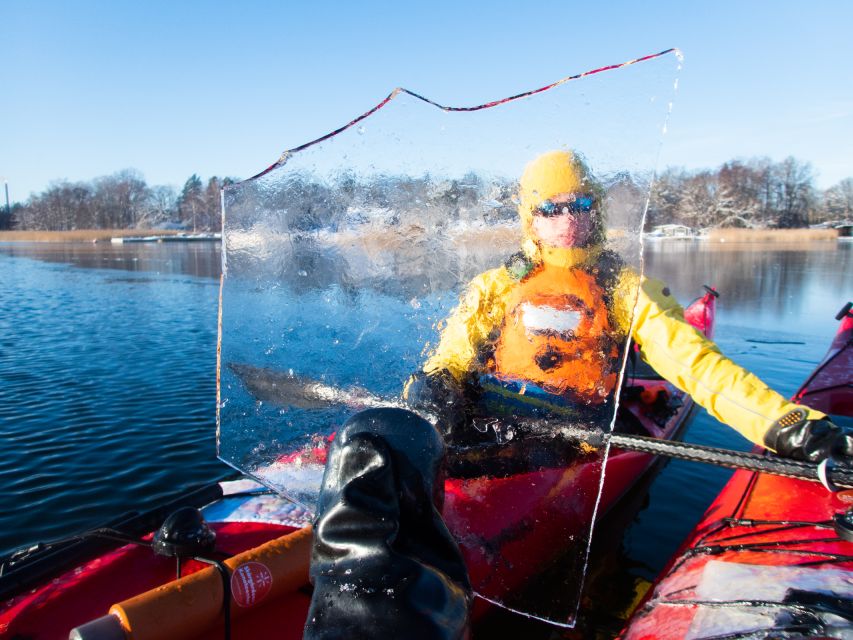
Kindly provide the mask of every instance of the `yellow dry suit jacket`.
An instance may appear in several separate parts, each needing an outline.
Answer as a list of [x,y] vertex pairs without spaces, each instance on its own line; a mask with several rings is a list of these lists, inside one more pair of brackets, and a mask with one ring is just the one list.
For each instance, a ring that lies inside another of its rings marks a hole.
[[[623,336],[629,333],[640,347],[642,356],[661,376],[686,393],[718,420],[729,425],[753,442],[763,446],[763,436],[775,420],[797,407],[753,375],[724,356],[715,344],[685,321],[683,309],[671,295],[668,288],[659,280],[640,276],[632,269],[623,266],[618,275],[610,315]],[[506,265],[481,274],[472,281],[459,304],[446,321],[438,345],[422,368],[426,375],[446,371],[459,381],[481,367],[482,352],[495,342],[496,334],[504,322],[508,302],[521,281]],[[544,252],[542,260],[567,269],[598,257],[599,253],[575,249]],[[822,418],[824,414],[805,407],[809,418]]]

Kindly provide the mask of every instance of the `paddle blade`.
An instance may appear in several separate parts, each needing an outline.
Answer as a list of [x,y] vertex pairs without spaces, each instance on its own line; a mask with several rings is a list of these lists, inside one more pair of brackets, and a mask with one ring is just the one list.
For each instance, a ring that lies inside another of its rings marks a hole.
[[228,363],[228,367],[257,401],[284,408],[315,409],[325,410],[334,405],[343,405],[358,409],[362,409],[389,406],[397,406],[399,403],[382,399],[361,388],[340,389],[293,373],[257,367],[251,365],[235,363]]

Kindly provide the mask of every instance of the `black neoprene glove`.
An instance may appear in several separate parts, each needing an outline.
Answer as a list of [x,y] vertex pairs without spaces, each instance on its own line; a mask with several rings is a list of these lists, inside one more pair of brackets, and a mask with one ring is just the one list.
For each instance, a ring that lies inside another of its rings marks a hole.
[[315,524],[310,574],[314,589],[304,635],[308,639],[366,638],[461,639],[468,636],[468,617],[472,594],[462,555],[441,517],[444,488],[442,473],[445,445],[435,427],[410,411],[387,408],[363,411],[352,418],[338,432],[330,448],[322,485]]
[[403,396],[404,401],[416,411],[434,416],[438,419],[438,426],[445,437],[452,441],[454,435],[464,430],[467,422],[467,408],[471,402],[467,395],[465,385],[456,381],[449,372],[442,371],[430,375],[420,372],[412,375],[407,384]]
[[828,418],[820,419],[807,419],[805,410],[795,409],[776,421],[765,434],[764,442],[767,447],[776,451],[778,455],[804,461],[819,462],[829,458],[849,464],[853,464],[853,432],[832,422]]

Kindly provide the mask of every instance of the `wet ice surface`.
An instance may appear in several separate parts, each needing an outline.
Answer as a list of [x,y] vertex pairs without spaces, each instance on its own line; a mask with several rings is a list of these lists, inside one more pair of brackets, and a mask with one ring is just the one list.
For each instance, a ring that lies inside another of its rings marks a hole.
[[[217,296],[218,273],[219,253],[215,246],[139,245],[49,248],[12,244],[0,246],[0,258],[6,278],[0,284],[2,338],[0,342],[1,424],[7,437],[2,466],[8,489],[0,498],[0,547],[6,550],[95,527],[132,509],[152,508],[190,485],[215,480],[227,471],[216,459],[212,440]],[[699,283],[715,284],[721,291],[716,339],[723,351],[785,395],[791,395],[824,354],[838,323],[833,319],[847,292],[853,291],[853,243],[816,243],[784,248],[769,243],[727,246],[672,242],[646,247],[647,271],[667,282],[683,304],[700,293]],[[624,573],[607,581],[608,592],[632,584],[636,575],[653,579],[697,521],[731,471],[673,460],[654,481],[648,506],[628,528],[618,563]],[[686,439],[713,446],[750,449],[742,438],[700,410],[692,422]]]
[[[837,569],[806,567],[776,567],[712,561],[705,566],[696,589],[696,599],[710,604],[699,607],[686,636],[691,639],[738,633],[760,632],[778,628],[772,637],[784,637],[782,629],[804,623],[803,609],[790,601],[797,602],[791,592],[802,591],[838,598],[848,597],[853,587],[853,572]],[[830,633],[832,637],[853,638],[853,632],[847,619],[827,611],[817,611],[808,615],[809,623]],[[729,603],[726,607],[712,606],[716,603]],[[729,604],[737,601],[760,604]]]
[[[520,247],[522,235],[517,216],[517,181],[525,166],[538,155],[556,148],[581,152],[605,194],[607,248],[625,264],[639,270],[642,218],[678,60],[673,55],[561,85],[538,95],[473,113],[447,113],[403,93],[355,127],[289,156],[286,164],[262,176],[228,188],[225,193],[225,273],[222,297],[221,372],[218,446],[221,459],[310,508],[315,503],[327,440],[353,412],[374,398],[397,403],[407,377],[419,370],[438,342],[446,319],[475,275],[501,267]],[[447,520],[466,551],[477,591],[504,604],[530,576],[545,571],[564,574],[565,588],[552,601],[513,605],[562,623],[573,618],[585,564],[591,523],[599,495],[605,448],[559,449],[565,414],[559,420],[540,422],[539,433],[524,433],[515,426],[486,425],[498,448],[478,450],[460,467],[466,470],[448,496]],[[594,407],[579,402],[571,420],[600,432],[609,429],[614,409],[609,382],[601,391]],[[617,378],[625,336],[614,337],[611,357]],[[583,464],[579,467],[554,464],[560,456]],[[502,461],[510,458],[511,477]],[[566,539],[574,543],[563,555]],[[533,547],[545,553],[524,553]]]

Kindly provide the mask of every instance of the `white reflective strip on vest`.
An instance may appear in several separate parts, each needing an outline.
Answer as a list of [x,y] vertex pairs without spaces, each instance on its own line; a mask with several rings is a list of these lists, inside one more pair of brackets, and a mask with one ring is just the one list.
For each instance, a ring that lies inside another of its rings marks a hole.
[[530,303],[524,303],[520,305],[522,323],[529,332],[553,331],[559,333],[566,333],[574,331],[580,323],[582,317],[580,312],[572,309],[558,309],[548,306],[537,306]]

